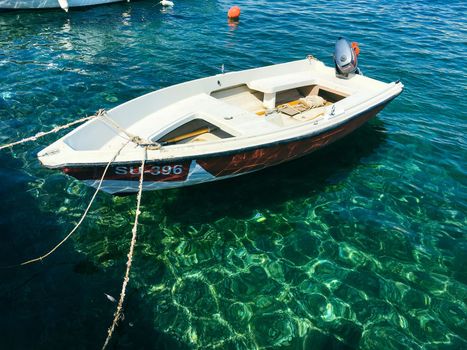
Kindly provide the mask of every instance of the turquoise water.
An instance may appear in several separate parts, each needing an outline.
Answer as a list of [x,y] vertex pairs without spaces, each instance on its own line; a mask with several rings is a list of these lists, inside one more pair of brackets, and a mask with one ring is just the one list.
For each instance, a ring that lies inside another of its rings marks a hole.
[[[299,59],[311,54],[331,65],[334,40],[342,35],[361,44],[360,66],[365,74],[386,81],[402,80],[407,89],[374,120],[339,143],[306,158],[237,179],[190,188],[144,194],[138,240],[125,307],[125,317],[111,342],[115,349],[467,349],[466,137],[465,104],[467,81],[464,65],[467,30],[465,1],[447,1],[237,1],[243,12],[238,26],[228,25],[225,14],[232,2],[179,0],[173,10],[162,11],[155,1],[146,0],[69,12],[53,11],[0,13],[0,144],[28,136],[169,85],[218,73],[222,64],[230,71]],[[0,349],[94,349],[103,344],[115,307],[103,293],[119,296],[135,211],[135,196],[116,198],[101,193],[92,211],[74,238],[43,263],[22,268],[0,270]],[[0,265],[10,265],[44,253],[71,230],[89,201],[93,190],[64,175],[41,168],[34,155],[55,138],[51,137],[0,153]]]

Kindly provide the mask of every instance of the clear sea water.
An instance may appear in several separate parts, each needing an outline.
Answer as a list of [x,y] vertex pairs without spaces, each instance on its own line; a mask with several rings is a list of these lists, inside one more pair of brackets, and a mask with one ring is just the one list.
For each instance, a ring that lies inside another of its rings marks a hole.
[[[334,41],[342,35],[361,44],[360,66],[365,74],[386,81],[402,80],[406,91],[363,128],[325,150],[293,162],[233,180],[162,192],[144,193],[138,240],[123,319],[111,343],[114,349],[467,349],[466,130],[466,78],[467,10],[466,1],[360,1],[274,1],[237,1],[243,12],[237,27],[227,24],[226,13],[232,2],[178,0],[172,10],[162,11],[156,1],[147,0],[78,10],[0,13],[0,145],[113,106],[164,86],[218,73],[222,63],[230,71],[300,59],[311,53],[331,66]],[[71,240],[45,262],[18,269],[0,269],[0,349],[96,349],[102,346],[116,306],[103,293],[119,297],[135,211],[135,196],[116,198],[101,193],[87,220]],[[94,191],[65,175],[41,168],[34,154],[55,139],[50,137],[0,153],[0,266],[13,264],[42,254],[65,236],[81,215]]]

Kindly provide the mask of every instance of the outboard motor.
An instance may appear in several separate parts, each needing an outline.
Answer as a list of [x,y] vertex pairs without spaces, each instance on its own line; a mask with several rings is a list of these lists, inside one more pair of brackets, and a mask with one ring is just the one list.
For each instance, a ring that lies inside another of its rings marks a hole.
[[340,78],[349,79],[351,74],[362,74],[358,67],[358,55],[360,51],[357,42],[349,43],[346,39],[341,37],[337,41],[335,46],[334,59],[336,74],[336,76]]

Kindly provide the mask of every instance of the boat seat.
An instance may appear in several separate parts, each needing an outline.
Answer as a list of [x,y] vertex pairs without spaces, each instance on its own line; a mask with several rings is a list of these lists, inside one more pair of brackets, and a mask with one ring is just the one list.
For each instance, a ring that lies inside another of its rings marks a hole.
[[282,91],[300,87],[305,86],[312,85],[316,84],[316,79],[310,78],[306,71],[301,73],[289,74],[269,78],[254,80],[250,81],[247,85],[251,89],[270,94]]
[[211,97],[215,98],[222,101],[234,106],[240,106],[244,109],[251,112],[255,112],[262,109],[262,93],[255,91],[251,91],[246,84],[240,86],[223,90],[218,91],[211,93]]

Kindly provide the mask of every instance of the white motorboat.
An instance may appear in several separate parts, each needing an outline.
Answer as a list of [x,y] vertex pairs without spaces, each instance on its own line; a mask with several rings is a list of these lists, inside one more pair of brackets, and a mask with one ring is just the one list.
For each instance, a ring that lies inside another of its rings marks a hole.
[[0,10],[30,9],[42,9],[61,8],[68,11],[68,8],[89,6],[102,4],[106,4],[125,1],[130,1],[128,0],[0,0]]
[[[337,140],[352,132],[373,117],[403,91],[403,85],[399,81],[387,83],[358,74],[355,50],[343,38],[336,43],[335,68],[328,67],[312,57],[297,61],[242,71],[225,73],[172,86],[145,95],[118,106],[83,124],[37,154],[44,167],[60,170],[94,187],[101,183],[103,191],[114,194],[137,192],[141,170],[144,178],[143,190],[154,190],[186,186],[238,176],[304,156]],[[104,168],[112,161],[104,177]],[[147,164],[141,169],[143,156]]]

